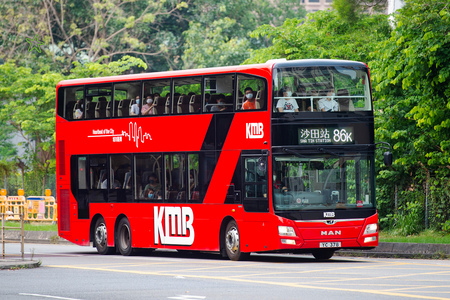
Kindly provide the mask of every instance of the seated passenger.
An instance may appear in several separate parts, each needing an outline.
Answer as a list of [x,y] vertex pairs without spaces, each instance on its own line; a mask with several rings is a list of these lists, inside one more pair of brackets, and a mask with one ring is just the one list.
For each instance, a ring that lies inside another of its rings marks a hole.
[[319,111],[325,112],[329,112],[338,111],[339,109],[338,103],[333,99],[334,94],[332,90],[331,90],[327,92],[327,96],[324,98],[320,99],[318,103],[319,109]]
[[225,96],[223,94],[219,94],[216,100],[217,101],[216,104],[211,107],[211,112],[225,111],[227,107],[226,108],[225,101]]
[[242,105],[242,109],[245,110],[256,109],[255,102],[254,93],[251,87],[246,87],[248,88],[245,88],[244,92],[246,100]]
[[291,88],[287,87],[280,90],[280,97],[285,97],[278,100],[276,107],[277,108],[279,112],[298,112],[298,105],[295,99],[289,97],[293,96],[292,95],[292,93]]
[[84,108],[83,101],[84,100],[80,99],[78,100],[77,100],[75,113],[74,115],[76,119],[82,119],[83,117],[83,112]]
[[150,189],[154,191],[155,193],[161,190],[161,186],[158,182],[157,176],[154,174],[150,174],[148,178],[148,183],[145,187],[143,191],[143,197],[148,198],[148,194],[147,193],[147,197],[145,197],[146,195],[144,194],[150,190]]
[[142,107],[141,111],[141,115],[152,115],[153,113],[153,108],[154,106],[152,97],[150,95],[148,96],[147,97],[146,102]]
[[130,114],[131,116],[135,116],[139,115],[139,109],[140,111],[139,107],[140,101],[139,96],[137,96],[134,105],[133,103],[130,109]]

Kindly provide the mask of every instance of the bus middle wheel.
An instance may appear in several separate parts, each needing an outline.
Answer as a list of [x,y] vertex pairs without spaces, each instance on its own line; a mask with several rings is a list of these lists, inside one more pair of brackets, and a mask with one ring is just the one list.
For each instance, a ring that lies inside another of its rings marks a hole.
[[131,255],[133,253],[133,249],[131,245],[131,232],[129,220],[126,218],[122,218],[119,223],[118,227],[117,238],[117,247],[119,251],[122,255],[127,256]]
[[105,255],[114,253],[114,247],[108,247],[107,244],[107,230],[105,222],[103,218],[104,217],[101,217],[97,219],[94,231],[94,243],[97,250],[99,254]]

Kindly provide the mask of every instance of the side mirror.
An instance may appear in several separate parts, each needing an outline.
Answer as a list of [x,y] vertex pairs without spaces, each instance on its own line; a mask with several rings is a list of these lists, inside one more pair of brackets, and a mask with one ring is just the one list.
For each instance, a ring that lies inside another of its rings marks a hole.
[[390,166],[392,165],[393,157],[392,153],[388,151],[386,152],[384,152],[384,163],[386,166]]

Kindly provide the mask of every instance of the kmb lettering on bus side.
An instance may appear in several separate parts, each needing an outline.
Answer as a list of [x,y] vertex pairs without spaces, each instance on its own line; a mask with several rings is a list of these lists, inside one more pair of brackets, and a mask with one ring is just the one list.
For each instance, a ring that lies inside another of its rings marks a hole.
[[260,139],[264,137],[263,124],[263,123],[258,122],[260,123],[246,123],[246,139]]
[[155,244],[159,244],[161,240],[161,245],[192,245],[194,241],[194,230],[192,225],[194,218],[192,209],[189,207],[159,207],[154,206],[154,240]]

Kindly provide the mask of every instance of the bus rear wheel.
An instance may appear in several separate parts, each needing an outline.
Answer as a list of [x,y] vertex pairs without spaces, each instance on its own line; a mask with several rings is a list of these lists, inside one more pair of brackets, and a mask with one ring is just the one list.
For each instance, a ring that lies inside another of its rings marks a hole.
[[94,233],[94,240],[95,246],[99,254],[106,255],[111,254],[115,251],[114,247],[108,247],[107,244],[107,230],[105,222],[103,218],[104,217],[100,217],[96,222]]
[[127,256],[131,255],[133,253],[133,249],[131,243],[131,232],[129,220],[126,218],[122,218],[119,223],[118,227],[117,236],[117,247],[119,251],[122,255]]
[[327,260],[331,258],[334,254],[334,250],[328,250],[322,249],[324,250],[317,250],[312,253],[315,259],[320,260]]
[[236,261],[240,260],[244,260],[249,257],[249,253],[245,253],[241,252],[240,247],[240,239],[239,230],[236,222],[232,219],[227,225],[224,236],[224,240],[225,250],[227,255],[230,260]]

